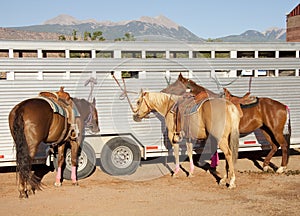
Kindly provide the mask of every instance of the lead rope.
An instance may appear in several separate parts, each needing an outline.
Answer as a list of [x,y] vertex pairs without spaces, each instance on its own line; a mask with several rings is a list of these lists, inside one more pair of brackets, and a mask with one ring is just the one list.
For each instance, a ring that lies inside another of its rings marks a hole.
[[114,75],[113,73],[112,76],[123,93],[123,94],[126,98],[133,113],[137,112],[135,111],[131,102],[128,96],[127,92],[124,78],[122,78],[123,83],[124,87],[123,89],[120,84]]
[[251,92],[252,78],[253,77],[250,77],[249,82],[249,92]]

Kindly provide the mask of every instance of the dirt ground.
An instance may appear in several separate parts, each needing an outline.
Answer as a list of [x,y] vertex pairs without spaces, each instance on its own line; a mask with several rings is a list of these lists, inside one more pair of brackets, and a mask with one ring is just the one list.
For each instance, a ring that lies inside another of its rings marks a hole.
[[[182,170],[177,178],[172,178],[169,171],[175,167],[171,159],[164,164],[157,161],[144,161],[135,174],[123,177],[115,177],[107,175],[98,168],[90,177],[79,181],[79,186],[72,186],[70,181],[65,180],[61,187],[54,187],[55,172],[47,172],[42,180],[44,187],[42,191],[38,191],[28,199],[19,199],[16,184],[16,174],[10,169],[0,169],[0,176],[0,212],[4,215],[103,215],[197,215],[205,214],[212,215],[300,215],[300,149],[291,154],[287,173],[283,174],[267,173],[262,173],[261,168],[263,157],[256,153],[249,157],[241,154],[236,166],[236,179],[237,188],[231,189],[219,186],[216,181],[216,177],[202,168],[196,167],[194,177],[190,178],[186,177],[184,170],[190,168],[187,161],[182,162]],[[217,171],[222,175],[224,174],[224,161],[221,154],[221,162]],[[277,156],[271,160],[276,166],[280,165],[281,157]],[[37,167],[39,171],[45,167]]]

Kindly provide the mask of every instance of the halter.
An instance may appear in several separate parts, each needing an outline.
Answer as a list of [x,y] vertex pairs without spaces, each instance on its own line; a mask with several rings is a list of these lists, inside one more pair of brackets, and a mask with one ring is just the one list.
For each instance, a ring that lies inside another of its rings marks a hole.
[[[140,101],[141,105],[144,100],[146,106],[150,113],[152,109],[147,102],[144,95],[142,97],[141,103]],[[137,109],[133,112],[137,113],[139,110],[140,109]]]
[[[172,95],[173,94],[166,94],[170,96],[169,97],[167,107],[167,111],[165,115],[163,116],[166,117],[167,115],[172,109],[174,105],[170,107],[170,103]],[[152,110],[152,109],[149,104],[145,98],[144,94],[142,97],[142,99],[140,103],[142,103],[144,101],[147,108],[148,108],[149,112],[153,111]],[[140,109],[137,109],[133,112],[137,113],[139,110]]]

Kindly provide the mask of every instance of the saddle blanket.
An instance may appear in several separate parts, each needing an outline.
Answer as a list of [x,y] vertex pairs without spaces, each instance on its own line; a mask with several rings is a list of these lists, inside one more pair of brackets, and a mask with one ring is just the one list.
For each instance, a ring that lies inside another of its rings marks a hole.
[[252,103],[244,104],[240,104],[241,108],[251,108],[256,106],[256,104],[257,106],[259,102],[259,98],[257,97],[255,97],[255,99]]
[[184,115],[190,115],[196,113],[200,108],[203,104],[205,102],[209,100],[209,98],[205,98],[207,99],[204,99],[197,103],[192,102],[190,103],[194,103],[193,105],[185,109]]
[[[57,113],[61,115],[62,116],[67,118],[67,113],[64,108],[57,103],[52,99],[47,97],[43,97],[41,96],[37,98],[42,99],[46,101],[47,101],[53,110],[54,113]],[[74,117],[80,117],[80,114],[75,104],[74,103],[73,110]]]

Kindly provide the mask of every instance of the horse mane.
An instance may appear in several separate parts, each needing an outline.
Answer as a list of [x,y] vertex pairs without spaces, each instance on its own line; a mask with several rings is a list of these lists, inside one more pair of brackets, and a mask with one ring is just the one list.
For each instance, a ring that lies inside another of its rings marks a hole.
[[165,102],[168,101],[176,102],[181,96],[176,95],[162,92],[146,92],[149,98],[149,100],[156,104],[165,105]]

